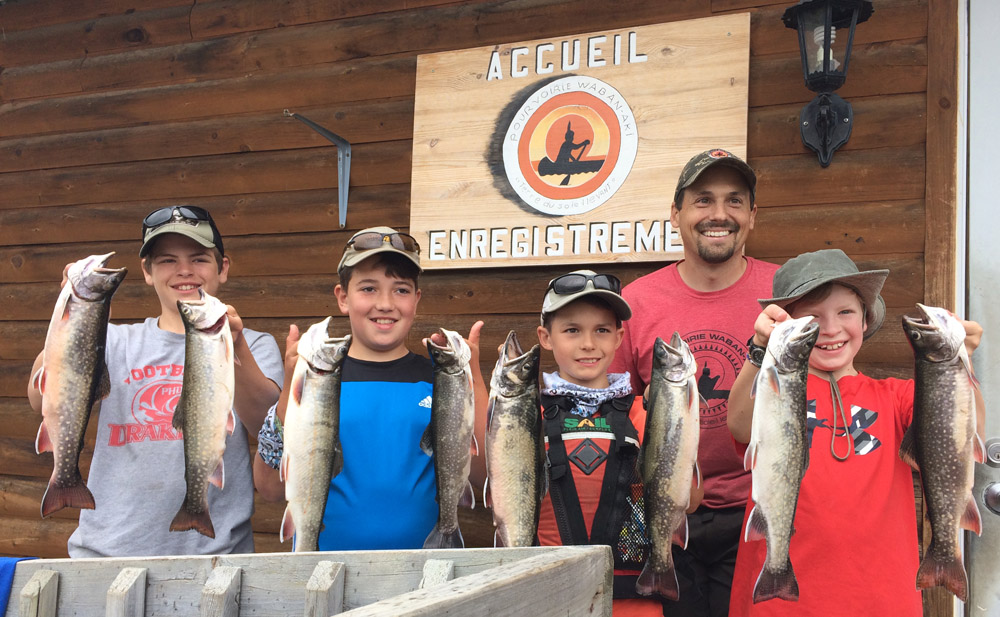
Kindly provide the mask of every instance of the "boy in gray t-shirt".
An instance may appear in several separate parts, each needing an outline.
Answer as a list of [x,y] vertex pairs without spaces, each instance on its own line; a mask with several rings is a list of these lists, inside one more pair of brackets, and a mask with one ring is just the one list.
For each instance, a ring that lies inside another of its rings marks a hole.
[[[95,449],[87,483],[96,501],[96,510],[81,510],[79,526],[68,541],[70,557],[137,556],[254,552],[250,518],[253,512],[253,485],[247,431],[258,432],[269,407],[277,401],[283,379],[282,356],[272,335],[246,329],[233,306],[227,307],[236,355],[234,408],[237,418],[235,432],[228,437],[224,457],[225,489],[209,488],[208,497],[216,538],[209,538],[195,531],[169,532],[170,524],[186,494],[183,436],[171,426],[183,379],[185,335],[176,300],[198,299],[200,289],[214,296],[228,277],[229,259],[224,255],[222,239],[208,211],[192,206],[173,206],[152,211],[143,221],[141,254],[143,279],[154,289],[160,304],[160,315],[136,324],[108,326],[106,356],[112,391],[101,405]],[[29,383],[28,394],[33,409],[41,410],[41,393]],[[40,354],[32,373],[41,365]]]

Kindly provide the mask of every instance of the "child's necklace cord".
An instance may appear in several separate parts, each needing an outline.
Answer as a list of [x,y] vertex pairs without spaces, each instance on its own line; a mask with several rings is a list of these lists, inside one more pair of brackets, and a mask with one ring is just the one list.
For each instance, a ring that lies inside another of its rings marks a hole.
[[[850,427],[836,378],[832,372],[828,373],[831,391],[831,395],[833,410],[833,426],[830,445],[831,453],[835,459],[842,462],[848,459],[853,448],[853,439],[850,431]],[[846,454],[841,457],[836,450],[835,441],[837,436],[838,414],[840,420],[843,424],[848,447]]]

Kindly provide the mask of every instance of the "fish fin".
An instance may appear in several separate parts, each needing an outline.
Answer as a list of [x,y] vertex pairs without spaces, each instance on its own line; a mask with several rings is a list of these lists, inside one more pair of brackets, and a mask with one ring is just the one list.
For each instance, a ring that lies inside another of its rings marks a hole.
[[35,448],[36,454],[40,454],[43,452],[52,452],[54,451],[52,442],[45,424],[44,419],[40,425],[35,442]]
[[475,499],[472,485],[470,481],[467,481],[459,500],[458,505],[472,509],[475,509]]
[[799,597],[799,590],[797,581],[790,560],[783,569],[776,572],[768,570],[766,566],[761,570],[753,590],[753,600],[754,604],[775,598],[779,598],[788,601],[797,601]]
[[775,394],[781,395],[780,381],[780,377],[776,367],[771,366],[763,370],[767,383]]
[[700,394],[697,390],[696,383],[694,379],[688,379],[687,386],[688,393],[687,408],[690,408],[692,404],[696,399],[700,399],[702,398]]
[[489,487],[489,478],[488,475],[484,481],[483,490],[483,499],[484,507],[492,508],[492,496]]
[[750,399],[756,399],[757,385],[759,378],[759,374],[758,377],[754,378],[751,384],[750,395]]
[[747,521],[744,537],[744,542],[766,539],[767,531],[767,524],[766,520],[760,511],[757,504],[754,504]]
[[208,480],[210,484],[214,485],[221,490],[224,488],[225,479],[224,462],[221,458],[213,473],[209,476]]
[[975,533],[981,537],[982,531],[982,519],[974,496],[970,494],[965,510],[962,515],[959,525],[962,528]]
[[288,477],[288,471],[290,463],[290,457],[289,453],[286,449],[282,454],[280,461],[278,470],[279,472],[279,477],[282,483],[284,483]]
[[681,522],[675,530],[672,536],[672,543],[677,545],[686,550],[689,537],[689,530],[686,515],[681,520]]
[[229,415],[227,416],[226,431],[228,435],[232,435],[235,429],[235,424],[236,420],[235,416],[235,412],[231,407]]
[[95,401],[100,401],[105,399],[109,396],[111,389],[109,372],[107,366],[102,357],[100,360],[100,364],[97,387],[97,390],[95,394]]
[[495,529],[494,538],[494,548],[502,548],[506,546],[501,535],[500,534],[498,529]]
[[985,446],[981,438],[978,433],[973,433],[973,454],[975,462],[980,463],[984,463],[986,458],[985,453]]
[[279,531],[279,540],[282,544],[287,539],[293,538],[295,531],[295,526],[291,508],[291,504],[287,504],[283,514]]
[[172,531],[184,531],[193,529],[210,538],[215,538],[214,526],[206,506],[201,512],[196,513],[192,513],[187,510],[186,505],[187,501],[183,504],[180,509],[172,521],[169,530]]
[[943,586],[964,602],[967,602],[968,588],[968,577],[959,555],[951,556],[944,562],[940,561],[929,548],[918,568],[916,580],[917,590],[940,585]]
[[651,596],[654,592],[664,598],[675,601],[679,599],[679,586],[674,567],[671,563],[665,572],[660,573],[654,572],[648,559],[636,581],[635,589],[638,594],[644,596]]
[[423,545],[424,549],[439,548],[465,548],[464,541],[461,533],[460,528],[456,526],[455,530],[449,533],[443,533],[436,524],[426,539]]
[[179,404],[175,408],[174,413],[172,419],[172,425],[175,430],[183,433],[184,415],[184,407]]
[[43,365],[39,367],[35,373],[32,378],[32,384],[34,388],[44,395],[45,372],[44,367],[44,360]]
[[981,384],[975,375],[967,349],[964,345],[961,345],[959,353],[959,357],[964,368],[969,378],[970,383],[977,389],[980,389]]
[[474,433],[472,436],[470,451],[473,456],[479,456],[480,451],[478,441]]
[[95,509],[95,501],[93,495],[78,472],[76,479],[73,485],[65,487],[54,486],[50,481],[43,496],[41,504],[41,515],[43,519],[66,507],[73,507],[83,509]]
[[703,481],[703,476],[701,471],[700,466],[696,460],[694,466],[694,470],[692,483],[695,488],[701,488]]
[[491,396],[488,401],[486,413],[487,413],[487,420],[485,429],[487,433],[491,433],[492,422],[495,406],[495,398]]
[[755,442],[752,441],[748,446],[744,456],[744,471],[753,471],[756,461],[757,446]]
[[433,443],[433,433],[432,424],[428,424],[421,438],[419,446],[422,451],[428,456],[433,456],[434,452]]
[[916,432],[912,424],[905,432],[900,446],[899,455],[902,460],[912,468],[917,471],[920,469],[916,459],[916,441],[915,436]]
[[338,476],[343,469],[344,464],[342,447],[339,444],[335,446],[331,468],[331,478]]

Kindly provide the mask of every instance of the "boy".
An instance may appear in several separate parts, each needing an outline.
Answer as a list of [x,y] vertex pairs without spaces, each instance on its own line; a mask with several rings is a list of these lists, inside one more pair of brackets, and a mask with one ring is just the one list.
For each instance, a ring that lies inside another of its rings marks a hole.
[[[663,615],[663,605],[658,598],[642,598],[635,593],[635,582],[647,558],[649,542],[645,534],[641,479],[638,472],[638,453],[647,414],[632,392],[629,373],[608,374],[608,369],[623,338],[622,323],[633,315],[628,303],[620,296],[621,283],[615,276],[582,270],[552,279],[546,292],[537,334],[542,347],[552,352],[559,371],[543,374],[542,404],[550,469],[550,488],[541,505],[538,535],[540,545],[606,544],[612,547],[615,566],[613,611],[617,616]],[[698,507],[701,494],[693,494],[689,512]]]
[[[343,365],[340,407],[340,438],[344,460],[342,471],[331,483],[319,539],[319,550],[390,549],[419,549],[438,519],[434,460],[419,449],[420,440],[430,420],[433,375],[431,360],[408,350],[406,343],[421,295],[418,285],[420,248],[412,237],[387,227],[374,227],[357,232],[348,242],[338,268],[339,283],[334,290],[340,310],[349,317],[352,341]],[[260,434],[259,455],[254,462],[255,484],[264,499],[280,502],[285,496],[278,469],[283,446],[280,428],[287,404],[287,391],[269,413]],[[486,406],[485,388],[478,362],[478,340],[482,322],[476,322],[469,335],[477,406]],[[298,328],[292,325],[285,354],[286,378],[290,380],[297,358]]]
[[[830,615],[922,615],[921,594],[915,589],[918,555],[911,468],[898,457],[901,440],[913,417],[913,380],[888,379],[874,380],[858,372],[853,363],[863,341],[878,331],[887,312],[880,292],[889,270],[860,271],[841,250],[832,249],[803,254],[788,261],[774,276],[773,298],[759,301],[765,307],[756,320],[753,346],[730,396],[729,426],[735,439],[744,447],[749,440],[754,405],[748,393],[759,367],[773,323],[792,317],[814,316],[821,328],[809,360],[807,410],[810,449],[808,468],[802,481],[795,517],[790,556],[800,590],[797,603],[778,599],[752,604],[752,591],[767,552],[764,540],[740,545],[730,604],[732,616],[765,615],[825,616]],[[978,345],[983,330],[976,322],[965,321],[965,344],[970,354]],[[982,396],[976,392],[980,428],[985,416]]]
[[[183,379],[185,335],[176,301],[198,299],[200,288],[213,297],[227,280],[230,264],[219,232],[208,211],[187,205],[159,208],[146,216],[142,224],[141,267],[146,284],[154,289],[160,304],[160,314],[140,323],[108,326],[106,357],[111,386],[110,395],[101,403],[96,443],[87,483],[96,500],[96,510],[81,510],[79,525],[68,541],[70,557],[145,556],[185,554],[249,553],[254,550],[250,518],[253,511],[253,491],[247,430],[258,431],[269,406],[277,399],[283,378],[280,352],[272,336],[247,329],[233,307],[227,307],[236,355],[234,409],[238,420],[233,434],[228,437],[224,457],[225,489],[209,489],[209,507],[216,533],[214,540],[195,531],[169,532],[170,523],[186,496],[183,436],[170,426]],[[28,395],[33,409],[41,410],[41,393],[29,382]],[[31,374],[41,365],[41,353]]]

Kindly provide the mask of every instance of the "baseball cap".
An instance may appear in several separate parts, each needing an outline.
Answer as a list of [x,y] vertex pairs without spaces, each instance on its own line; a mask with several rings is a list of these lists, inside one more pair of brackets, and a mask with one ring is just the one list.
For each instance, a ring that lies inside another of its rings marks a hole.
[[784,308],[819,287],[828,283],[838,283],[855,291],[861,298],[865,308],[865,317],[867,328],[862,339],[870,338],[882,325],[886,312],[886,306],[880,292],[889,273],[887,269],[860,271],[854,262],[840,249],[827,249],[802,254],[789,260],[774,274],[772,293],[776,297],[757,300],[763,308],[773,303]]
[[555,278],[550,281],[544,297],[541,314],[543,323],[546,314],[550,314],[575,301],[586,296],[595,296],[601,298],[607,302],[620,320],[624,321],[630,319],[632,314],[630,306],[620,294],[621,288],[621,282],[617,277],[607,274],[599,274],[589,270],[579,270]]
[[755,202],[756,175],[750,166],[739,157],[724,149],[716,148],[699,153],[690,159],[681,171],[675,191],[674,203],[679,203],[682,191],[692,185],[705,170],[716,165],[723,165],[736,169],[744,178],[749,188],[751,197],[751,205]]
[[420,247],[414,238],[408,234],[397,231],[389,227],[378,226],[364,229],[354,234],[348,242],[338,266],[338,272],[345,267],[352,267],[364,260],[376,254],[386,252],[396,253],[405,256],[421,270],[419,260]]
[[189,237],[205,248],[217,248],[221,254],[225,255],[221,236],[209,212],[201,207],[186,205],[175,205],[157,209],[147,214],[142,223],[142,243],[139,253],[140,257],[145,257],[149,252],[156,238],[164,234],[174,233]]

